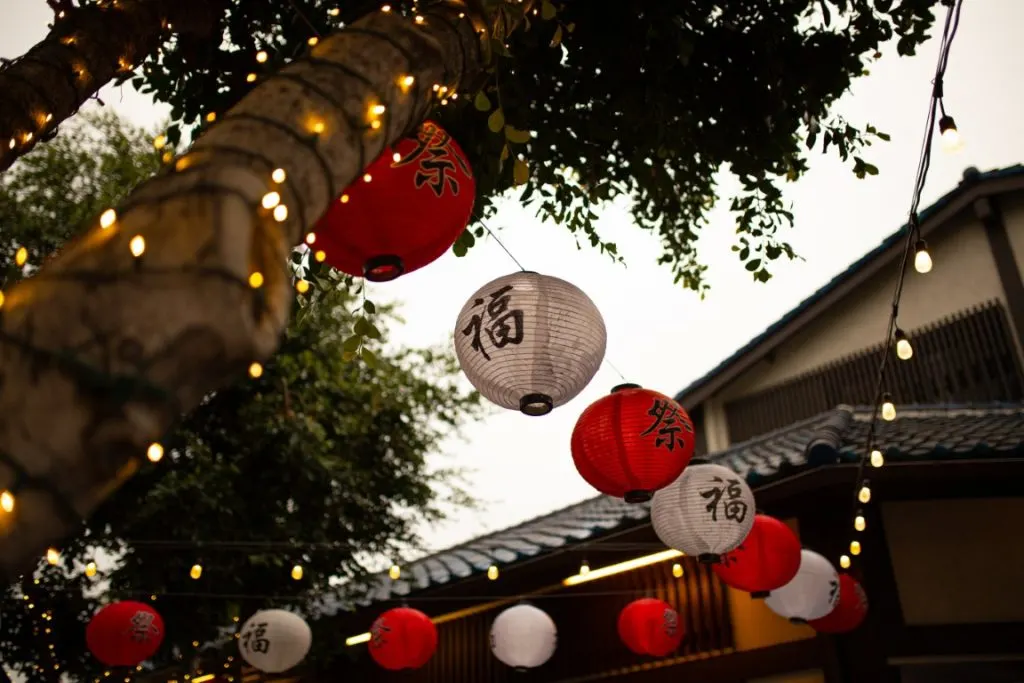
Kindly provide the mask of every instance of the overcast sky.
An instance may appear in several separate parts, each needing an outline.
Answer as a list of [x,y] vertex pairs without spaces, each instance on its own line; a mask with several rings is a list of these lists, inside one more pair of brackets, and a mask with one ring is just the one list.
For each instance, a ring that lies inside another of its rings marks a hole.
[[[833,156],[812,155],[810,174],[785,189],[794,207],[796,227],[787,235],[805,260],[776,264],[776,277],[766,284],[754,283],[730,250],[735,224],[723,201],[698,243],[712,289],[706,301],[673,285],[669,269],[654,267],[660,249],[655,238],[636,229],[623,206],[608,207],[601,216],[601,233],[614,240],[629,264],[626,269],[589,250],[579,251],[565,228],[540,222],[518,206],[506,205],[490,223],[525,267],[571,281],[588,293],[603,313],[609,333],[607,358],[631,380],[672,395],[739,347],[901,225],[908,209],[938,45],[933,39],[913,58],[897,58],[893,45],[840,103],[837,111],[856,124],[870,122],[893,138],[870,149],[863,157],[881,168],[880,176],[860,181]],[[572,428],[581,411],[620,381],[606,366],[579,398],[540,419],[495,409],[493,415],[466,430],[464,441],[453,441],[437,461],[472,468],[472,492],[487,504],[481,513],[459,517],[427,534],[434,549],[568,505],[594,494],[574,470],[568,446]],[[1018,36],[1024,21],[1024,0],[988,0],[965,3],[945,82],[946,105],[961,129],[967,146],[955,155],[936,153],[925,193],[926,204],[954,186],[966,166],[975,165],[983,170],[1024,161],[1020,114],[1024,106],[1024,46]],[[467,298],[483,284],[516,268],[495,242],[488,240],[460,260],[449,254],[431,266],[392,283],[371,286],[371,298],[400,300],[406,324],[390,331],[394,339],[412,345],[450,343],[456,316]],[[0,56],[16,57],[45,35],[50,14],[43,0],[0,0]],[[102,100],[144,126],[155,125],[167,112],[126,88],[103,91]]]

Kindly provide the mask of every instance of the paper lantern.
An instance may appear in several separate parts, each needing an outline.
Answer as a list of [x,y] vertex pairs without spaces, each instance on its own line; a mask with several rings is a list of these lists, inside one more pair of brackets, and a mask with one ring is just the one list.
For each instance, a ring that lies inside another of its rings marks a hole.
[[547,662],[554,653],[557,645],[557,629],[551,618],[543,611],[529,604],[520,604],[508,608],[498,615],[492,625],[490,636],[492,652],[498,660],[509,666],[521,671],[538,667]]
[[421,611],[406,607],[392,608],[380,615],[371,627],[370,654],[380,667],[390,670],[416,669],[426,665],[436,650],[438,642],[438,634],[435,626],[428,616]]
[[579,417],[571,436],[571,449],[575,466],[582,477],[598,491],[634,503],[649,501],[652,493],[674,481],[692,458],[695,442],[693,424],[685,410],[668,396],[631,384],[623,384],[613,389],[612,393],[591,404]]
[[312,249],[324,251],[326,263],[341,271],[373,281],[387,281],[418,269],[434,261],[450,248],[469,223],[475,199],[475,182],[468,161],[457,143],[435,123],[427,121],[420,126],[417,137],[403,139],[393,147],[388,147],[340,197],[332,203],[315,227]]
[[818,632],[832,634],[840,634],[852,631],[859,627],[866,617],[868,609],[868,599],[862,586],[852,577],[847,574],[839,574],[839,594],[838,601],[834,609],[827,615],[819,619],[808,620],[808,624]]
[[735,549],[721,556],[721,561],[713,566],[713,571],[728,586],[751,593],[754,597],[763,598],[771,591],[788,583],[797,573],[801,560],[801,547],[798,538],[786,524],[770,516],[757,514],[754,518],[753,526],[741,544]]
[[755,514],[753,494],[743,479],[733,471],[721,466],[694,460],[676,481],[655,493],[652,500],[651,518],[656,535],[668,546],[692,556],[705,563],[718,562],[721,555],[738,547],[752,528]]
[[800,623],[821,618],[832,612],[839,598],[839,580],[837,572],[833,566],[827,559],[815,552],[804,549],[801,553],[800,567],[793,579],[783,586],[772,591],[765,601],[768,607],[777,614],[796,623]]
[[256,612],[243,624],[239,634],[238,645],[241,656],[251,666],[266,673],[282,673],[300,664],[309,652],[312,642],[312,634],[310,628],[304,619],[295,613],[278,609],[270,609]]
[[149,605],[132,601],[120,601],[108,605],[99,610],[90,621],[86,629],[86,644],[97,660],[108,666],[135,666],[150,658],[157,652],[164,638],[164,624],[160,615]]
[[684,629],[677,611],[664,601],[650,598],[642,598],[629,603],[620,613],[618,621],[618,632],[625,645],[635,654],[662,657],[666,656],[678,648],[684,636]]
[[577,287],[560,279],[531,272],[518,272],[494,280],[477,291],[459,313],[455,334],[455,347],[460,366],[469,380],[485,398],[500,406],[530,415],[544,415],[578,395],[596,374],[603,360],[606,346],[606,331],[603,319],[593,302]]

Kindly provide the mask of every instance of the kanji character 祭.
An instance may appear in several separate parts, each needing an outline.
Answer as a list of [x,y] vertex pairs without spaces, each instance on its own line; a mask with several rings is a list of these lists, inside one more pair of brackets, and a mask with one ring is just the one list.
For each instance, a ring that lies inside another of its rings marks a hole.
[[139,610],[130,618],[131,638],[134,642],[140,643],[144,643],[161,637],[160,628],[154,623],[155,617],[151,612]]
[[460,192],[459,178],[453,173],[457,167],[467,176],[471,177],[472,173],[465,159],[453,149],[451,137],[433,123],[427,122],[421,126],[417,139],[417,146],[408,154],[392,164],[393,168],[418,163],[414,181],[417,188],[427,185],[440,198],[447,190],[456,195]]
[[648,413],[654,420],[645,431],[641,432],[641,436],[655,435],[655,446],[665,448],[671,452],[683,441],[679,438],[680,431],[685,431],[692,435],[693,431],[692,423],[685,416],[680,414],[678,407],[668,400],[655,399]]

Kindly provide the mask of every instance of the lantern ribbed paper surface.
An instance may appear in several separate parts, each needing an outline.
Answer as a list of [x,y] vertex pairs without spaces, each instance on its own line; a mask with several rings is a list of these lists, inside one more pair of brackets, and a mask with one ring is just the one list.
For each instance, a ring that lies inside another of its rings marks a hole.
[[459,314],[455,331],[455,349],[461,368],[469,380],[485,398],[500,406],[530,415],[544,415],[578,395],[593,378],[603,361],[606,345],[606,331],[603,319],[593,302],[578,287],[557,278],[530,272],[519,272],[491,281],[472,296]]
[[93,616],[86,629],[87,646],[96,658],[106,666],[116,666],[133,667],[150,658],[157,652],[164,638],[164,624],[159,614],[149,605],[132,601],[121,601],[105,606]]
[[832,612],[819,619],[809,620],[807,624],[820,633],[837,634],[847,633],[859,627],[866,617],[868,610],[868,599],[862,586],[853,578],[847,574],[839,574],[840,585],[838,602]]
[[741,476],[722,466],[703,463],[691,463],[677,480],[653,495],[651,517],[655,533],[667,546],[696,557],[703,562],[717,562],[722,554],[734,549],[745,539],[753,524],[755,511],[753,494]]
[[618,621],[618,632],[624,644],[635,654],[662,657],[666,656],[677,649],[681,643],[684,635],[684,628],[677,611],[664,601],[651,598],[642,598],[629,603],[620,613]]
[[309,652],[312,642],[312,634],[310,628],[303,618],[294,613],[278,609],[271,609],[255,612],[243,625],[239,632],[238,645],[241,656],[249,665],[266,673],[280,673],[299,665]]
[[427,121],[420,126],[417,137],[404,139],[384,151],[326,212],[315,227],[312,248],[324,252],[328,264],[343,272],[375,281],[387,281],[431,263],[449,249],[468,224],[475,201],[475,181],[466,157],[455,141],[435,123]]
[[498,615],[492,625],[490,636],[492,652],[498,660],[509,666],[522,670],[539,667],[549,660],[554,653],[557,645],[557,629],[552,619],[543,611],[529,604],[520,604],[508,608]]
[[815,552],[804,549],[801,554],[801,564],[796,576],[786,585],[772,591],[765,601],[768,607],[777,614],[792,621],[800,623],[821,618],[831,613],[839,599],[839,577],[834,567],[827,559]]
[[684,409],[672,399],[662,394],[633,385],[620,385],[609,395],[597,400],[582,413],[576,424],[571,437],[571,449],[575,465],[581,476],[598,491],[634,503],[648,501],[653,492],[673,482],[681,473],[692,457],[695,442],[692,422]]
[[799,540],[789,527],[775,518],[759,514],[754,517],[753,526],[741,545],[721,557],[721,561],[713,566],[713,570],[724,583],[734,588],[749,592],[756,597],[767,597],[767,593],[786,584],[797,574],[801,560],[801,548]]
[[370,653],[376,663],[383,668],[390,670],[417,669],[426,665],[436,650],[438,643],[438,635],[436,627],[427,615],[418,610],[405,607],[397,607],[389,610],[380,615],[371,627]]

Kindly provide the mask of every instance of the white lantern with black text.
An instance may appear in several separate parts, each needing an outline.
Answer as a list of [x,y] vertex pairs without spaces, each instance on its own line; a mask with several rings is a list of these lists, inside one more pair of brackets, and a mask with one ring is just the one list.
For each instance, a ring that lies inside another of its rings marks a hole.
[[303,618],[296,614],[283,610],[272,609],[255,612],[243,625],[239,632],[238,645],[241,656],[249,665],[266,673],[281,673],[298,665],[307,655],[311,647],[312,636],[310,628]]
[[477,291],[459,313],[455,334],[455,349],[461,367],[467,378],[485,398],[500,406],[530,415],[543,415],[573,399],[587,386],[603,363],[607,337],[603,318],[591,299],[577,287],[560,279],[531,272],[518,272],[494,280]]
[[800,623],[825,617],[835,608],[839,598],[839,578],[836,569],[826,558],[815,552],[804,549],[801,554],[801,562],[798,572],[790,582],[779,588],[771,591],[765,601],[766,605],[777,614],[794,622]]
[[524,670],[539,667],[549,660],[555,651],[557,643],[557,629],[552,619],[543,611],[529,604],[519,604],[505,610],[497,616],[492,625],[490,636],[492,652],[499,661],[518,670]]
[[670,485],[655,492],[652,500],[651,519],[656,534],[666,545],[708,563],[719,561],[721,555],[735,549],[743,542],[752,527],[755,514],[753,494],[743,478],[725,467],[692,459],[681,475]]

